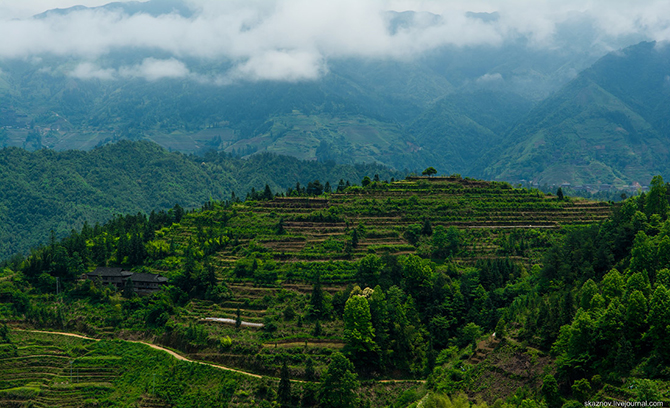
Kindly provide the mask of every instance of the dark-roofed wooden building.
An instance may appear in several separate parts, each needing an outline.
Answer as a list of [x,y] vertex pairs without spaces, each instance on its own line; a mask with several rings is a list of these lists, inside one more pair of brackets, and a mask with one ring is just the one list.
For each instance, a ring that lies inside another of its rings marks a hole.
[[139,294],[150,294],[159,291],[163,285],[167,284],[168,279],[161,275],[145,273],[136,273],[124,270],[120,267],[98,267],[93,271],[83,275],[84,279],[99,280],[102,284],[113,285],[119,290],[123,290],[128,280],[132,281],[134,291]]
[[88,279],[95,280],[99,279],[104,284],[110,284],[115,286],[119,289],[123,289],[126,281],[133,273],[133,272],[123,270],[123,268],[117,267],[97,267],[95,270],[84,275]]
[[167,284],[168,280],[166,277],[160,275],[145,273],[134,273],[129,277],[132,282],[134,291],[139,294],[148,294],[156,292],[160,290],[163,285]]

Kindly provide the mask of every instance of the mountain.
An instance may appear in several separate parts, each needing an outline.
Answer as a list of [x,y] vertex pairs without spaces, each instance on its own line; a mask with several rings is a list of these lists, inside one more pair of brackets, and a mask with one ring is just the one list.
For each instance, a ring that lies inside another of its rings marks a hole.
[[122,141],[85,152],[79,151],[56,152],[47,148],[32,152],[17,148],[0,149],[0,257],[4,258],[19,252],[25,252],[35,244],[48,242],[52,230],[58,238],[85,224],[103,223],[118,213],[148,213],[153,210],[165,210],[177,204],[186,208],[199,207],[211,199],[228,199],[234,191],[242,197],[253,188],[261,191],[267,183],[274,192],[282,192],[299,182],[303,184],[319,179],[323,185],[328,181],[335,187],[341,178],[357,184],[365,176],[378,174],[383,180],[404,175],[379,166],[369,165],[337,165],[333,163],[307,162],[290,157],[261,154],[244,160],[225,154],[211,153],[201,157],[169,152],[154,143]]
[[517,94],[498,90],[481,89],[468,92],[453,93],[441,99],[431,106],[408,127],[408,131],[415,137],[417,144],[423,148],[434,163],[439,163],[448,172],[462,172],[466,174],[473,174],[480,170],[477,166],[482,153],[482,146],[489,146],[501,143],[502,137],[509,128],[525,117],[533,105],[531,101]]
[[[201,154],[211,149],[243,155],[265,152],[285,154],[308,160],[334,160],[341,163],[379,163],[398,169],[420,170],[433,165],[440,171],[479,175],[492,160],[483,161],[484,146],[497,146],[529,109],[562,86],[606,52],[594,45],[593,23],[579,16],[556,25],[555,40],[560,48],[534,46],[525,36],[517,36],[497,45],[441,46],[419,55],[398,58],[338,56],[328,57],[322,75],[315,79],[295,81],[232,79],[227,76],[239,62],[226,57],[206,58],[189,57],[150,47],[117,47],[93,59],[44,53],[33,59],[0,58],[0,95],[4,102],[0,108],[0,146],[17,146],[32,150],[46,147],[58,150],[89,149],[108,142],[125,139],[150,140],[172,150]],[[58,18],[88,10],[119,13],[119,17],[143,15],[158,17],[168,14],[187,23],[198,18],[201,11],[191,3],[175,0],[154,0],[146,2],[111,3],[97,8],[78,7],[44,12],[34,19]],[[428,29],[438,27],[446,20],[441,16],[429,13],[387,11],[384,15],[390,37],[418,27]],[[131,75],[148,62],[188,71],[188,75],[170,79]],[[497,13],[466,13],[463,17],[487,25],[497,24],[500,17]]]
[[181,0],[151,0],[142,2],[137,1],[115,2],[96,7],[77,6],[61,9],[50,9],[33,17],[37,19],[44,19],[49,17],[66,15],[75,11],[88,10],[99,10],[124,13],[128,15],[143,14],[147,14],[153,16],[157,16],[174,13],[187,18],[191,17],[195,14],[190,6],[185,2]]
[[662,43],[644,42],[620,51],[611,53],[601,59],[558,92],[541,103],[506,136],[502,145],[506,147],[498,157],[498,152],[491,153],[492,162],[482,174],[486,177],[508,180],[531,180],[541,183],[603,183],[621,185],[636,182],[646,185],[656,173],[667,175],[670,170],[670,81],[667,76],[670,71],[670,48]]

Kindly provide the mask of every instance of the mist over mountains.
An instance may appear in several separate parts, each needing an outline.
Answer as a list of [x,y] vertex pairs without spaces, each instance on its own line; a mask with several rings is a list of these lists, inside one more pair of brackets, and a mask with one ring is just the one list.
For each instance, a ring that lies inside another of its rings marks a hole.
[[630,10],[626,5],[590,7],[567,3],[561,7],[528,7],[514,1],[502,6],[481,3],[419,6],[396,2],[234,2],[155,0],[144,2],[122,2],[92,7],[79,6],[45,11],[32,16],[1,21],[0,33],[15,40],[0,46],[0,146],[85,150],[120,139],[151,140],[167,148],[192,153],[220,150],[244,156],[260,152],[285,154],[308,160],[333,160],[340,163],[373,162],[399,169],[420,170],[431,164],[442,173],[541,183],[572,183],[647,184],[654,174],[667,174],[667,76],[670,72],[664,39],[669,38],[664,3],[648,2]]

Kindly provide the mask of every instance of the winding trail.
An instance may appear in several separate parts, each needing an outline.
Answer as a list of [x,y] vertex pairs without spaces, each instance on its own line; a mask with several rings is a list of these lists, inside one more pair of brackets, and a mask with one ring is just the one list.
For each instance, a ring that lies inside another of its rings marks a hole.
[[[229,371],[248,376],[256,378],[263,378],[263,376],[247,372],[232,368],[210,363],[193,360],[187,358],[169,349],[147,342],[135,340],[122,340],[127,342],[143,344],[154,349],[165,352],[177,359],[181,361],[205,365],[222,370]],[[94,338],[72,333],[47,331],[14,329],[12,330],[48,334],[60,335],[79,338],[82,339],[94,341],[100,341],[101,339]],[[297,380],[290,380],[296,382],[304,382]]]
[[[192,360],[181,355],[169,349],[147,342],[136,340],[121,340],[124,341],[134,343],[139,343],[160,351],[166,352],[178,360],[192,363],[206,365],[218,369],[237,373],[239,374],[261,379],[263,376],[232,368],[216,364]],[[101,339],[94,338],[77,334],[64,332],[45,331],[35,330],[30,330],[14,329],[12,330],[19,331],[39,333],[59,335],[79,338],[82,339],[94,341],[100,341]],[[379,383],[401,383],[406,382],[421,383],[425,383],[425,380],[378,380]],[[306,383],[306,381],[291,379],[290,382],[302,383]],[[278,379],[276,377],[264,376],[268,378]]]

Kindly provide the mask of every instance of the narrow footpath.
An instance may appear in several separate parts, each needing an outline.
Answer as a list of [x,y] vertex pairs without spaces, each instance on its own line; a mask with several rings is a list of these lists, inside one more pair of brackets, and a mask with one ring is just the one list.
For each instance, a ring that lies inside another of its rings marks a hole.
[[[158,350],[168,353],[178,360],[198,364],[206,365],[217,369],[234,372],[239,374],[257,378],[263,378],[263,376],[224,366],[206,362],[192,360],[181,355],[169,349],[147,342],[135,340],[121,340],[123,341],[142,344],[152,348]],[[94,341],[100,341],[101,339],[94,338],[77,334],[64,332],[12,329],[18,331],[51,334],[74,337]],[[378,383],[400,383],[404,382],[421,383],[425,383],[425,380],[379,380]],[[291,378],[290,382],[305,383],[305,381],[292,379]],[[278,379],[274,377],[266,376],[264,377],[269,378]]]
[[[205,365],[218,369],[232,372],[256,378],[263,378],[263,376],[247,372],[232,368],[210,363],[193,360],[187,358],[169,349],[147,342],[134,340],[121,340],[123,341],[142,344],[157,350],[165,352],[171,355],[178,360],[193,363]],[[87,340],[100,341],[101,339],[94,338],[72,333],[62,332],[31,330],[12,329],[18,331],[51,334],[67,336],[79,338]],[[296,382],[304,382],[299,380],[290,380]]]

